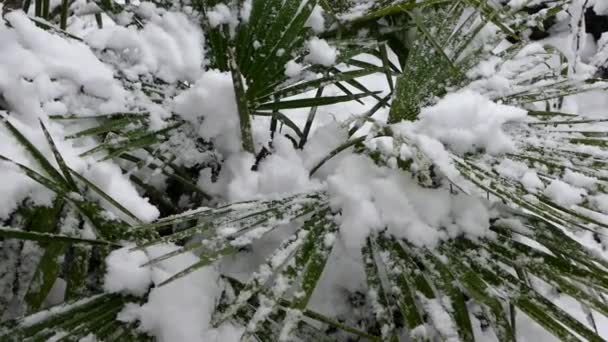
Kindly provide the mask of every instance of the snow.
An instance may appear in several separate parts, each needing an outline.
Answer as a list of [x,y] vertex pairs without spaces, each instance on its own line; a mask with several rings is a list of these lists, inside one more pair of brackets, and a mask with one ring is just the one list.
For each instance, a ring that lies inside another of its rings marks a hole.
[[391,129],[396,137],[409,143],[419,151],[440,170],[444,175],[453,180],[459,177],[459,173],[454,166],[453,157],[470,153],[482,152],[494,156],[516,151],[517,147],[512,135],[507,133],[507,125],[517,125],[526,117],[527,112],[522,109],[493,102],[485,96],[471,90],[466,89],[458,92],[450,93],[433,105],[422,108],[417,120],[413,122],[406,121],[391,125]]
[[59,305],[65,301],[65,293],[67,286],[67,282],[61,278],[56,278],[56,279],[48,293],[47,296],[42,304],[43,308]]
[[[9,218],[10,215],[29,194],[31,189],[35,187],[34,181],[28,178],[18,170],[6,165],[6,163],[0,163],[1,171],[3,180],[0,184],[0,191],[3,195],[0,198],[0,218],[5,220]],[[5,139],[1,135],[0,139]]]
[[516,319],[515,326],[517,327],[516,331],[516,335],[517,341],[526,342],[556,342],[561,341],[543,328],[533,319],[522,311],[516,308]]
[[98,342],[98,340],[96,336],[92,333],[90,333],[90,334],[80,339],[79,342]]
[[474,240],[478,238],[487,237],[491,237],[492,233],[488,231],[488,227],[490,220],[490,214],[485,204],[476,197],[460,194],[452,198],[452,210],[453,223],[448,228],[448,232],[453,238],[457,237],[463,233],[466,237]]
[[104,290],[111,293],[120,293],[134,295],[140,297],[146,294],[152,282],[152,274],[149,267],[140,267],[148,261],[148,257],[145,252],[140,250],[134,251],[129,251],[134,245],[130,245],[111,252],[106,259],[107,272],[104,277]]
[[305,25],[306,27],[310,27],[313,31],[318,34],[323,32],[325,29],[325,25],[324,12],[322,6],[316,5],[313,9]]
[[507,158],[505,158],[497,165],[494,168],[499,174],[505,177],[518,180],[529,170],[528,166],[522,162],[517,161]]
[[586,192],[585,190],[572,186],[560,180],[555,179],[545,188],[544,194],[546,195],[560,205],[568,207],[577,204],[581,203]]
[[252,9],[252,0],[245,0],[242,5],[240,12],[240,17],[242,22],[248,24]]
[[426,189],[421,187],[413,180],[401,172],[377,166],[367,157],[352,155],[344,158],[334,173],[327,178],[331,207],[341,210],[339,237],[349,250],[356,250],[363,246],[366,237],[374,231],[382,231],[386,227],[389,234],[406,239],[415,245],[433,247],[441,240],[465,234],[468,238],[491,237],[492,233],[488,230],[489,224],[489,214],[486,207],[478,199],[464,195],[452,196],[444,189]]
[[[207,12],[207,17],[209,21],[211,28],[215,28],[220,25],[224,24],[228,24],[232,27],[238,26],[238,19],[236,15],[231,10],[228,6],[222,3],[218,3],[213,9]],[[244,13],[246,16],[246,9]]]
[[64,313],[74,308],[85,304],[95,300],[102,296],[104,294],[98,294],[85,298],[84,298],[68,304],[67,303],[56,306],[51,308],[47,310],[37,312],[24,318],[22,323],[24,327],[28,327],[39,323],[45,320],[54,315]]
[[[0,45],[5,46],[10,53],[0,54],[0,92],[13,111],[11,122],[33,142],[50,160],[54,159],[46,141],[41,132],[36,119],[41,117],[54,137],[60,152],[70,167],[80,172],[87,170],[87,164],[96,163],[91,160],[83,160],[77,156],[83,149],[62,140],[63,127],[46,121],[46,117],[53,114],[82,113],[86,114],[123,111],[128,97],[126,92],[114,77],[113,69],[99,60],[88,46],[75,40],[66,39],[38,28],[19,10],[5,15],[12,28],[0,23]],[[158,217],[158,210],[141,197],[115,164],[101,163],[89,168],[87,176],[105,192],[113,196],[143,221],[149,221]],[[14,195],[5,197],[0,210],[0,216],[7,216],[22,199],[29,195],[36,203],[49,205],[52,196],[20,172],[6,167],[3,162],[3,176],[10,177],[11,182],[2,182],[3,193]],[[26,153],[17,142],[11,144],[3,144],[0,153],[16,161],[37,169],[36,163],[30,160]],[[4,142],[13,140],[2,127],[0,134]],[[114,210],[106,202],[106,208]]]
[[[316,127],[309,138],[302,152],[302,156],[305,168],[309,170],[314,167],[333,150],[348,140],[348,132],[347,127],[336,121],[332,121],[326,124]],[[324,179],[337,167],[343,158],[349,154],[350,149],[336,156],[324,164],[314,175],[315,178]]]
[[81,16],[99,13],[103,12],[102,11],[102,10],[97,4],[93,3],[85,3],[82,1],[76,1],[73,6],[72,9],[74,10],[74,14]]
[[594,10],[597,15],[608,15],[608,2],[607,2],[604,0],[595,0],[593,7]]
[[339,19],[347,21],[355,20],[365,15],[374,6],[374,1],[363,0],[359,0],[352,3],[352,7],[349,8],[348,11],[339,15]]
[[510,0],[509,2],[508,0],[508,5],[513,9],[520,9],[526,5],[529,1],[527,0]]
[[184,13],[166,12],[162,17],[156,16],[140,30],[133,26],[125,27],[116,25],[93,31],[85,37],[85,41],[92,47],[99,50],[108,49],[114,50],[130,63],[121,66],[121,70],[131,79],[136,80],[140,75],[155,74],[161,79],[170,83],[179,80],[185,80],[193,82],[201,75],[204,62],[203,34],[199,26],[194,24]]
[[[219,274],[213,266],[207,266],[196,271],[185,277],[181,278],[161,287],[155,287],[150,291],[147,302],[142,305],[132,303],[126,306],[118,316],[119,320],[129,322],[136,320],[140,322],[140,329],[156,337],[160,342],[181,341],[203,341],[208,342],[237,341],[241,334],[242,330],[227,323],[216,329],[210,326],[211,315],[222,290]],[[161,262],[150,270],[152,280],[156,285],[199,260],[195,255],[186,253]],[[149,258],[155,258],[175,250],[178,246],[172,245],[159,245],[147,249]]]
[[277,135],[274,140],[272,154],[263,159],[260,163],[257,171],[250,170],[255,163],[254,156],[245,152],[233,153],[225,160],[218,180],[214,183],[208,182],[209,174],[202,175],[199,183],[201,187],[215,194],[220,194],[230,201],[237,201],[255,199],[281,198],[287,195],[323,189],[322,180],[332,172],[346,154],[337,156],[324,165],[315,175],[313,179],[309,179],[309,173],[312,168],[333,149],[341,144],[347,136],[347,129],[334,122],[319,128],[310,136],[309,141],[303,150],[296,150],[290,140],[283,136]]
[[114,78],[112,69],[98,60],[87,45],[74,40],[67,40],[37,27],[20,11],[14,11],[4,16],[13,28],[8,27],[4,23],[0,24],[0,45],[5,53],[0,54],[0,92],[8,104],[25,120],[31,122],[44,115],[42,107],[46,105],[46,109],[55,109],[55,114],[64,114],[65,110],[61,104],[55,103],[55,99],[74,94],[82,87],[85,93],[104,99],[103,103],[97,110],[102,111],[120,111],[124,106],[126,93]]
[[422,109],[418,121],[414,124],[417,132],[436,139],[447,145],[452,150],[460,154],[468,152],[474,152],[478,149],[482,149],[492,155],[515,151],[515,144],[511,137],[504,132],[503,127],[505,123],[520,121],[528,114],[523,109],[495,103],[482,95],[469,90],[465,90],[460,92],[450,93],[440,100],[437,104]]
[[593,206],[595,207],[602,212],[606,214],[608,214],[608,195],[606,194],[599,194],[601,195],[592,196],[588,198]]
[[309,54],[305,58],[304,60],[312,64],[317,64],[325,66],[332,66],[336,61],[338,53],[337,49],[329,45],[327,41],[323,39],[317,37],[313,37],[307,41],[306,46],[309,50]]
[[525,172],[521,179],[521,183],[527,191],[532,192],[536,192],[538,188],[539,189],[542,189],[544,186],[544,184],[540,179],[535,171],[529,171]]
[[563,180],[564,181],[574,186],[591,190],[595,189],[598,179],[594,177],[590,177],[578,172],[573,171],[567,168],[564,173]]
[[[110,196],[141,220],[145,222],[149,222],[159,217],[159,212],[157,208],[148,202],[148,199],[140,196],[132,183],[128,180],[127,176],[123,175],[120,169],[116,164],[108,162],[97,162],[84,174],[92,183],[104,190],[104,192]],[[102,197],[91,190],[91,196],[100,200],[108,210],[112,208],[111,204],[107,203]]]
[[458,176],[458,172],[453,164],[451,155],[441,142],[433,138],[423,134],[414,135],[414,140],[416,145],[420,150],[434,165],[438,167],[443,174],[450,179]]
[[450,342],[454,342],[459,341],[458,333],[455,325],[449,314],[446,310],[441,303],[440,299],[424,299],[424,305],[429,315],[434,327],[436,328],[439,334],[442,341]]
[[234,90],[231,75],[227,72],[222,72],[215,70],[207,70],[192,87],[175,98],[174,103],[174,111],[196,127],[201,137],[214,142],[220,151],[227,154],[240,151],[240,128]]
[[260,164],[257,172],[251,171],[251,166],[255,163],[251,155],[240,156],[236,161],[236,165],[232,163],[232,159],[227,161],[227,166],[233,173],[232,180],[226,189],[228,198],[232,200],[242,200],[254,198],[263,198],[269,195],[274,195],[278,197],[282,197],[290,194],[308,191],[319,188],[319,184],[314,181],[309,179],[308,170],[305,168],[303,159],[297,154],[289,140],[279,135],[273,143],[274,150],[273,154],[267,157]]
[[292,60],[287,63],[285,67],[285,75],[291,78],[294,78],[300,75],[304,67],[300,64]]
[[[50,206],[55,196],[53,192],[43,187],[25,175],[22,170],[10,163],[6,162],[0,162],[0,172],[3,180],[0,184],[0,190],[4,194],[0,200],[0,217],[7,218],[10,214],[25,198],[29,198],[29,204],[36,205]],[[4,126],[4,124],[0,124],[0,139],[3,143],[0,146],[0,155],[38,171],[41,171],[35,160],[27,153],[25,149]],[[32,127],[12,117],[6,119],[44,154],[48,157],[52,154],[50,150],[47,146],[46,140],[39,130],[38,126]],[[82,163],[74,160],[73,152],[66,148],[62,142],[56,141],[58,148],[66,160],[74,169],[78,170]],[[49,126],[51,132],[55,132],[55,127]]]
[[515,180],[520,182],[523,187],[529,192],[534,193],[539,189],[544,188],[544,184],[538,176],[536,171],[530,169],[525,163],[507,158],[505,158],[497,165],[493,167],[501,176]]

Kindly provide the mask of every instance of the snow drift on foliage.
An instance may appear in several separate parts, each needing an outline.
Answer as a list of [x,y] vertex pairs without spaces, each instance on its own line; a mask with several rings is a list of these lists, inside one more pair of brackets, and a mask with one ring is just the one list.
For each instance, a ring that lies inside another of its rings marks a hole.
[[[216,329],[211,327],[209,323],[222,289],[219,274],[211,265],[198,270],[183,278],[174,281],[161,287],[154,288],[149,292],[147,304],[140,305],[133,303],[126,305],[118,316],[119,320],[127,322],[140,321],[140,329],[158,338],[160,342],[183,341],[203,341],[208,342],[237,341],[243,331],[229,324],[225,324]],[[127,248],[115,251],[107,259],[110,272],[106,278],[106,286],[113,284],[114,288],[135,289],[138,293],[143,289],[147,290],[151,280],[154,284],[158,284],[174,274],[199,261],[195,255],[188,253],[179,255],[161,262],[153,267],[146,267],[147,271],[141,271],[138,264],[176,250],[179,246],[171,245],[161,245],[147,248],[145,252],[134,252],[140,254],[128,256],[124,253],[130,253]],[[129,272],[137,275],[137,284],[128,278]],[[145,261],[142,254],[147,255]]]
[[347,247],[357,250],[362,246],[366,237],[373,231],[381,231],[386,227],[389,234],[400,238],[404,238],[416,245],[434,247],[440,239],[457,236],[464,233],[470,238],[474,238],[493,235],[489,228],[489,213],[485,206],[478,199],[464,195],[454,196],[444,189],[426,189],[419,186],[410,176],[400,171],[378,166],[368,157],[357,155],[352,155],[345,158],[338,167],[335,173],[328,178],[328,190],[330,194],[330,202],[336,210],[341,210],[340,237]]
[[558,179],[552,181],[550,185],[545,188],[544,194],[546,195],[558,204],[568,207],[582,202],[584,198],[582,197],[587,193],[583,189],[572,186]]
[[203,170],[199,179],[199,186],[230,201],[236,201],[256,199],[281,198],[293,194],[322,189],[324,181],[328,175],[333,173],[336,167],[344,157],[348,155],[350,150],[345,151],[331,159],[317,171],[312,179],[309,176],[310,170],[333,150],[344,142],[348,137],[348,128],[336,122],[332,122],[316,129],[311,135],[303,150],[295,149],[291,141],[281,135],[276,135],[273,144],[273,150],[271,154],[260,161],[257,172],[252,170],[255,160],[253,155],[242,152],[230,154],[224,162],[219,178],[216,182],[210,182],[210,170]]
[[39,28],[21,11],[14,11],[5,15],[12,28],[0,20],[0,46],[3,50],[0,54],[0,93],[13,110],[19,113],[20,117],[32,121],[36,118],[52,114],[66,114],[69,110],[61,99],[66,96],[79,94],[81,87],[84,93],[103,100],[96,109],[100,112],[116,112],[124,109],[126,93],[114,78],[111,68],[99,61],[85,44],[72,40],[68,40]]
[[330,46],[326,40],[317,37],[313,37],[305,44],[309,50],[309,54],[305,57],[305,61],[306,61],[312,64],[317,64],[325,66],[329,66],[333,65],[336,61],[337,56],[338,52],[336,48]]
[[224,163],[218,182],[212,183],[208,182],[209,174],[200,178],[206,181],[200,185],[204,188],[208,189],[215,193],[223,195],[228,201],[236,201],[256,199],[281,198],[291,194],[319,189],[321,185],[318,181],[309,179],[309,172],[305,165],[305,161],[287,138],[278,135],[273,142],[274,149],[272,154],[268,156],[260,163],[257,171],[252,171],[252,166],[256,163],[253,155],[243,152],[230,155]]
[[325,29],[325,19],[323,15],[324,12],[322,7],[318,5],[316,5],[313,9],[305,25],[306,27],[310,27],[315,33],[322,33]]
[[[123,175],[120,169],[116,164],[104,162],[96,162],[84,175],[95,184],[103,189],[111,197],[127,209],[142,221],[149,222],[159,217],[159,212],[157,208],[149,203],[147,199],[141,197],[132,183],[129,181],[127,176]],[[107,209],[112,209],[111,205],[98,195],[91,191],[91,196],[98,198]],[[123,219],[128,220],[128,217],[120,217]]]
[[503,130],[503,125],[508,122],[522,120],[528,113],[523,109],[494,103],[482,95],[469,90],[448,94],[436,104],[422,109],[419,115],[419,119],[415,124],[415,129],[418,134],[424,134],[439,140],[457,153],[462,154],[468,152],[473,152],[479,149],[483,149],[488,153],[494,155],[512,151],[516,148],[513,140]]
[[175,98],[175,112],[198,128],[199,135],[208,140],[215,142],[215,146],[223,153],[230,153],[239,151],[241,147],[240,142],[240,129],[232,79],[230,73],[214,70],[205,71],[199,80],[192,87]]
[[[131,98],[114,77],[113,70],[98,59],[88,46],[81,42],[50,33],[37,27],[23,12],[15,11],[4,15],[11,27],[0,21],[0,45],[2,49],[0,56],[0,93],[12,110],[10,114],[12,124],[23,134],[51,161],[55,159],[41,130],[37,119],[42,119],[52,135],[59,151],[70,167],[78,172],[84,172],[89,164],[96,164],[88,172],[87,177],[105,192],[112,196],[142,220],[149,221],[158,217],[158,210],[139,195],[136,190],[116,165],[108,163],[97,163],[94,159],[77,157],[86,147],[82,139],[77,146],[60,138],[65,135],[65,127],[48,121],[47,115],[82,114],[86,115],[122,111],[127,108],[127,101]],[[49,205],[54,195],[21,173],[14,172],[7,163],[2,163],[1,168],[5,180],[0,186],[2,193],[15,195],[3,197],[0,217],[7,215],[27,196],[35,203]],[[0,148],[2,155],[33,168],[39,171],[38,163],[31,159],[30,154],[0,125],[0,137],[4,143]]]
[[151,271],[149,267],[140,267],[149,260],[144,251],[130,251],[133,245],[119,249],[112,251],[105,260],[107,267],[107,271],[104,277],[104,290],[111,293],[119,292],[124,294],[128,294],[138,296],[142,296],[146,294],[152,281]]
[[540,179],[535,171],[530,169],[525,163],[512,160],[512,159],[505,158],[497,165],[493,167],[500,175],[520,182],[526,190],[533,193],[544,187],[544,183]]
[[120,68],[130,79],[136,80],[139,75],[154,74],[164,81],[172,83],[181,80],[196,81],[202,72],[204,55],[203,44],[203,34],[199,26],[195,25],[182,13],[166,12],[161,16],[153,16],[141,30],[135,27],[111,26],[92,32],[85,37],[86,42],[92,47],[98,49],[111,49],[121,54],[131,63]]
[[407,121],[392,125],[391,127],[396,136],[405,139],[415,146],[449,178],[458,177],[459,173],[453,165],[449,150],[458,155],[481,150],[492,155],[498,155],[509,152],[513,152],[516,148],[515,142],[505,131],[505,124],[520,121],[527,115],[527,111],[514,107],[495,103],[484,96],[471,90],[464,90],[459,92],[448,94],[434,105],[422,108],[417,121],[411,122]]

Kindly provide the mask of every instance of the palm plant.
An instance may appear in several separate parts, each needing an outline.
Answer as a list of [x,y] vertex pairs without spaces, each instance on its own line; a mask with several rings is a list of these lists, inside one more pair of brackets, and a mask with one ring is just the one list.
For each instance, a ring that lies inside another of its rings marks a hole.
[[[443,237],[433,244],[420,243],[415,235],[389,226],[368,230],[356,250],[366,283],[362,316],[333,317],[316,311],[310,304],[343,248],[341,241],[350,232],[343,222],[348,210],[335,202],[335,193],[327,187],[273,198],[227,203],[200,186],[199,177],[204,169],[217,177],[225,158],[216,142],[199,137],[195,123],[174,113],[159,127],[144,104],[166,105],[195,86],[186,79],[169,82],[151,73],[134,80],[123,73],[120,51],[95,51],[99,59],[115,68],[115,77],[137,98],[133,111],[90,116],[76,114],[48,117],[52,123],[87,122],[87,127],[60,139],[92,142],[79,156],[116,163],[161,212],[161,218],[146,223],[98,185],[68,165],[42,119],[40,128],[52,153],[52,159],[24,134],[15,115],[3,117],[3,126],[35,162],[35,166],[0,157],[55,194],[51,206],[22,204],[0,230],[3,264],[0,306],[4,312],[0,332],[2,340],[78,340],[94,334],[98,340],[152,340],[134,320],[118,319],[128,302],[143,304],[159,289],[232,259],[245,258],[255,245],[276,235],[284,237],[246,281],[222,272],[222,292],[211,321],[215,327],[228,322],[242,327],[242,340],[361,340],[384,341],[415,340],[481,340],[489,334],[501,341],[516,341],[518,333],[517,317],[524,314],[558,339],[603,341],[595,320],[608,316],[608,263],[585,239],[602,246],[607,225],[599,199],[605,196],[606,134],[593,128],[606,121],[561,111],[565,97],[587,91],[606,89],[606,82],[576,72],[578,60],[570,62],[557,48],[531,43],[526,31],[567,10],[576,14],[576,5],[566,1],[544,1],[546,8],[535,14],[481,0],[388,0],[384,1],[266,0],[238,1],[202,0],[190,3],[154,2],[157,7],[187,13],[192,20],[200,20],[208,53],[207,69],[230,73],[235,98],[241,150],[257,156],[255,170],[273,150],[273,141],[282,133],[298,150],[308,146],[318,107],[365,100],[374,105],[345,123],[348,138],[310,168],[310,178],[338,154],[355,154],[407,183],[401,191],[463,200],[479,196],[493,202],[491,217],[480,216],[488,230],[478,237],[436,226]],[[519,122],[502,127],[517,146],[507,153],[489,153],[486,149],[457,150],[433,132],[422,134],[414,127],[424,120],[423,111],[453,92],[472,89],[492,101],[519,108],[526,114]],[[142,268],[160,268],[166,261],[193,253],[198,259],[155,284],[141,297],[104,292],[105,258],[116,249],[149,255]],[[67,39],[81,39],[65,31],[74,6],[67,0],[53,10],[48,0],[35,2],[35,23]],[[128,24],[142,29],[147,23],[135,5],[96,0],[95,22],[101,27],[108,19],[118,23],[130,12]],[[574,204],[564,203],[540,189],[573,175],[593,182]],[[312,52],[309,40],[321,38],[336,48],[336,59],[330,63],[307,63]],[[47,309],[43,305],[59,278],[66,282],[65,303]],[[205,162],[186,166],[178,161],[184,144],[205,155]],[[252,120],[268,118],[268,141],[254,142]],[[522,176],[504,172],[504,158],[535,175],[536,187]],[[364,77],[375,74],[385,75],[387,95],[369,89]],[[581,305],[585,319],[572,315],[547,289]],[[313,12],[323,9],[325,28],[316,32],[307,23]],[[294,109],[309,111],[303,127],[290,117]],[[286,74],[285,65],[291,62],[302,66],[298,77]],[[163,174],[162,185],[147,181],[150,174]],[[440,149],[428,147],[428,136],[444,143]],[[176,247],[159,253],[149,251],[171,243]],[[383,107],[389,112],[386,121],[375,118]],[[342,92],[339,96],[323,94],[330,86]],[[509,83],[509,87],[495,87],[496,76]],[[478,71],[481,64],[493,66],[490,74]],[[388,148],[379,148],[379,141],[389,141]],[[601,52],[592,63],[603,64]],[[224,10],[229,16],[213,17]]]

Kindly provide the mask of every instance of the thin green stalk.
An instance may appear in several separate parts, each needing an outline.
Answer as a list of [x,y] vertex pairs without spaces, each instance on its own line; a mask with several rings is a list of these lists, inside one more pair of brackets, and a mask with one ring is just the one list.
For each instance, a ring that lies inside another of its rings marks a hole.
[[69,0],[62,0],[61,9],[60,25],[60,29],[65,30],[66,30],[67,26],[67,21],[69,9]]
[[[311,107],[302,135],[299,145],[299,148],[303,148],[307,141],[308,136],[310,132],[317,110],[318,107],[314,106],[315,107]],[[325,87],[320,87],[317,91],[315,98],[320,98],[322,95],[324,88]]]
[[228,51],[230,60],[229,63],[232,77],[240,123],[241,139],[243,150],[253,154],[255,154],[253,138],[251,130],[250,113],[241,74],[237,65],[234,50],[233,48],[229,48]]

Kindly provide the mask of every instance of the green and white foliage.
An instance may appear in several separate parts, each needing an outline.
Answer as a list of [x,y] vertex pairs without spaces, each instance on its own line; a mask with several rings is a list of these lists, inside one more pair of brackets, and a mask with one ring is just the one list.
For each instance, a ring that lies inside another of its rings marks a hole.
[[[22,12],[4,13],[0,42],[12,47],[11,58],[0,58],[0,103],[1,172],[12,190],[0,211],[0,341],[256,340],[261,341],[516,341],[532,327],[563,341],[604,341],[608,306],[608,263],[605,251],[608,208],[606,116],[585,112],[583,92],[605,96],[606,34],[591,55],[585,50],[584,11],[600,1],[512,1],[505,5],[493,0],[218,0],[129,2],[25,0]],[[534,42],[530,37],[540,29],[558,37]],[[323,125],[330,113],[340,117],[337,123]],[[18,59],[30,60],[32,68],[15,66]]]

